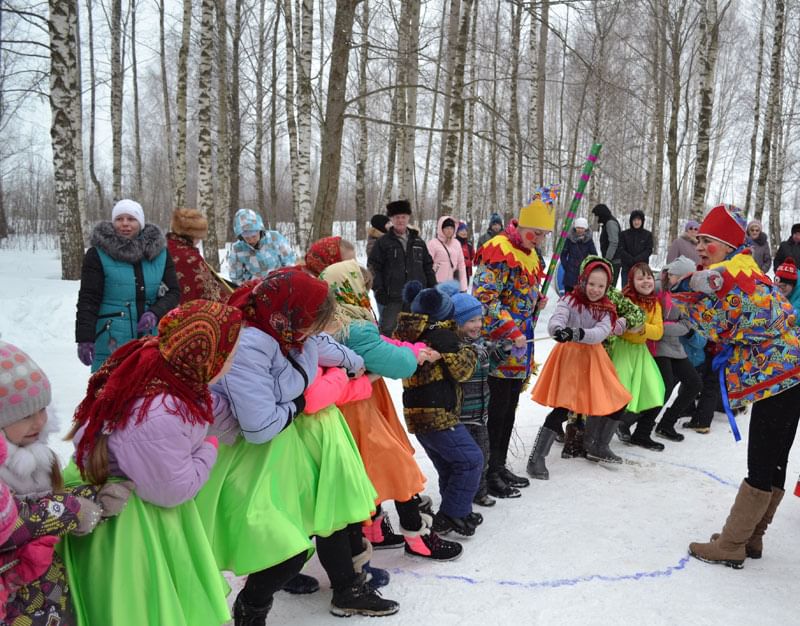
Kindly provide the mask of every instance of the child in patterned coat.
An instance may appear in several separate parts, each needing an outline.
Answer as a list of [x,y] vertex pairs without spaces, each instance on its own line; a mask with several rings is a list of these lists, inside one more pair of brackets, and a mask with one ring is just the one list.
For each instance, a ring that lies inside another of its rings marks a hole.
[[404,288],[404,300],[410,304],[411,313],[400,313],[395,338],[410,342],[424,341],[441,357],[420,365],[412,376],[403,381],[404,391],[403,395],[404,415],[409,432],[415,434],[439,473],[439,488],[442,499],[440,510],[435,516],[434,529],[439,535],[454,531],[465,536],[472,536],[482,517],[472,513],[472,502],[478,488],[484,461],[481,451],[459,419],[462,397],[461,383],[466,382],[473,374],[477,361],[477,355],[473,349],[460,343],[453,318],[454,306],[449,296],[436,288],[422,289],[422,284],[414,280]]

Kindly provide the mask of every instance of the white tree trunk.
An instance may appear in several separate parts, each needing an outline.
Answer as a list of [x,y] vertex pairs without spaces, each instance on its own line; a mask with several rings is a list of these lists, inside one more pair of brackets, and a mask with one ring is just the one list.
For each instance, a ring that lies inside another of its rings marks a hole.
[[311,150],[312,97],[311,66],[313,47],[313,0],[302,0],[301,29],[302,37],[299,50],[297,66],[298,72],[297,107],[298,117],[297,121],[298,133],[298,218],[300,229],[298,236],[298,245],[301,250],[307,250],[312,223],[311,176],[310,166]]
[[83,242],[78,201],[78,193],[75,162],[75,108],[73,104],[80,92],[77,67],[77,28],[78,22],[77,3],[49,0],[50,76],[51,140],[53,156],[54,187],[61,257],[62,279],[75,280],[80,278],[83,255]]
[[200,43],[200,56],[198,68],[198,102],[197,106],[198,126],[198,207],[208,220],[209,228],[205,246],[207,251],[206,260],[215,270],[219,270],[218,246],[213,178],[212,155],[212,132],[211,127],[212,111],[211,96],[213,73],[214,25],[215,0],[202,0]]
[[177,124],[177,134],[175,162],[175,187],[173,203],[175,207],[185,207],[187,203],[187,112],[188,59],[190,44],[192,9],[192,0],[183,0],[183,9],[182,32],[178,63],[176,94]]

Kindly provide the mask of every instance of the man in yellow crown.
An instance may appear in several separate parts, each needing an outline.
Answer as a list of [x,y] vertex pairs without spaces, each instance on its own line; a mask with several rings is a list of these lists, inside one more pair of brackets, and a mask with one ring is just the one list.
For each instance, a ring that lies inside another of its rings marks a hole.
[[532,344],[527,341],[533,337],[532,318],[535,308],[544,306],[546,299],[540,295],[539,280],[542,263],[536,251],[555,227],[554,207],[538,198],[521,210],[518,219],[512,220],[503,232],[489,240],[477,253],[473,282],[474,296],[484,305],[484,332],[492,342],[504,339],[512,341],[512,351],[489,375],[490,397],[488,411],[488,425],[490,449],[487,483],[490,494],[502,498],[520,498],[519,487],[526,487],[530,484],[527,478],[512,473],[506,466],[507,454],[514,423],[519,396],[529,375],[533,356]]

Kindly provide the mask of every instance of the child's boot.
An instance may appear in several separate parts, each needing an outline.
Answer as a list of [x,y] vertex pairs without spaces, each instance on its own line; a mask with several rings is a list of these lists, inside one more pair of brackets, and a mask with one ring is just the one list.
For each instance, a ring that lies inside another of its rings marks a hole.
[[317,579],[311,576],[299,573],[284,584],[281,589],[291,594],[299,595],[310,594],[319,590],[319,583]]
[[422,525],[420,529],[416,530],[401,529],[405,539],[405,553],[411,555],[441,561],[458,558],[463,550],[462,544],[441,539],[432,529],[432,518],[426,514],[421,514]]
[[473,536],[475,532],[475,526],[466,517],[462,518],[450,516],[444,513],[440,510],[434,517],[433,521],[432,530],[439,535],[442,536],[454,531],[456,533],[466,537]]
[[538,433],[536,441],[527,464],[527,474],[533,478],[541,480],[549,480],[549,472],[545,464],[545,459],[557,435],[555,431],[545,427],[541,427]]
[[366,575],[368,584],[373,590],[388,584],[390,580],[390,576],[388,571],[380,568],[374,567],[370,565],[373,549],[369,542],[365,539],[363,540],[364,550],[353,557],[353,568],[356,574],[363,573]]
[[584,438],[586,450],[586,458],[591,461],[611,463],[617,464],[622,463],[622,458],[612,452],[609,445],[612,438],[617,429],[619,422],[606,416],[599,417],[588,417]]
[[242,596],[244,592],[240,592],[237,597],[234,603],[233,608],[234,626],[265,626],[266,622],[266,618],[273,604],[273,600],[271,597],[267,604],[262,606],[256,606],[246,603]]
[[655,423],[655,416],[656,410],[651,409],[645,412],[640,418],[637,423],[635,431],[631,437],[629,444],[656,451],[663,451],[665,446],[659,442],[655,441],[650,437]]
[[399,548],[403,546],[404,542],[402,535],[394,533],[391,523],[385,512],[381,511],[373,518],[371,526],[362,526],[362,532],[365,537],[375,549],[384,549]]
[[348,617],[352,615],[381,616],[391,615],[399,611],[399,603],[382,598],[378,592],[368,586],[365,573],[357,573],[349,585],[342,588],[334,589],[330,609],[331,614],[341,617]]

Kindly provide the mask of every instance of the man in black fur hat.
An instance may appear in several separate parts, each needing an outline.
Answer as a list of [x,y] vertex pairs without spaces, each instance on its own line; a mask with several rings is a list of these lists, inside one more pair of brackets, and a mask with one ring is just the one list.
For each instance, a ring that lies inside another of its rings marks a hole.
[[390,337],[396,327],[397,317],[403,308],[403,299],[402,294],[404,285],[411,280],[417,280],[425,287],[434,287],[436,282],[432,259],[425,243],[419,236],[419,232],[408,227],[411,215],[411,207],[408,200],[398,200],[388,203],[386,213],[392,224],[385,235],[378,239],[369,255],[368,264],[374,275],[373,289],[376,300],[383,308],[380,317],[380,332]]

